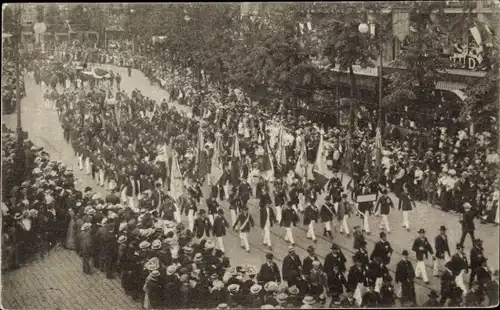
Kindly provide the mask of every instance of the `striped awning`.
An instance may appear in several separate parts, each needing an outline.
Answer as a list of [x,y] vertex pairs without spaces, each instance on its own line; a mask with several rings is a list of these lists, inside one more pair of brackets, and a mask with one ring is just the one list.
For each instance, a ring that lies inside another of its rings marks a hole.
[[453,91],[456,90],[462,90],[467,88],[467,84],[461,83],[452,82],[444,81],[438,81],[436,84],[435,88],[439,90]]

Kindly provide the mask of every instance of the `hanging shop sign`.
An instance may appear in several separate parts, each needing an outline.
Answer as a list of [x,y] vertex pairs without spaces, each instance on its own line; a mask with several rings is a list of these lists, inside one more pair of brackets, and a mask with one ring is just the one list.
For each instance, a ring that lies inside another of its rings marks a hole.
[[482,46],[461,44],[455,44],[454,49],[454,53],[449,57],[453,64],[452,63],[453,68],[456,68],[472,70],[487,70],[489,65],[486,57],[484,48]]

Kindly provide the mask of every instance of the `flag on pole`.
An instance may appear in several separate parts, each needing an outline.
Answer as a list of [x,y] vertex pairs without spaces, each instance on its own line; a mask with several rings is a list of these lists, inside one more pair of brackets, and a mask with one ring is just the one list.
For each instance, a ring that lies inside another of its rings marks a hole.
[[300,176],[302,180],[306,181],[307,171],[307,163],[308,165],[307,158],[307,150],[306,145],[304,137],[303,139],[301,139],[300,151],[298,159],[295,168],[295,173],[299,176]]
[[178,161],[176,152],[174,150],[174,155],[172,159],[171,169],[170,188],[170,196],[176,200],[181,196],[182,196],[184,189],[184,183],[182,173],[181,173]]
[[264,148],[264,152],[261,158],[261,163],[260,167],[261,175],[266,181],[270,181],[273,179],[274,175],[274,168],[272,154],[268,143],[266,140]]
[[236,134],[235,132],[233,140],[233,144],[231,152],[230,173],[230,183],[234,185],[236,185],[241,175],[240,166],[240,156],[241,156],[239,148],[239,140],[237,132]]
[[210,178],[210,182],[214,185],[218,183],[223,174],[223,167],[221,157],[222,144],[221,141],[221,135],[220,133],[216,133],[216,139],[214,147],[214,152],[211,163]]
[[324,147],[323,133],[321,130],[320,135],[320,141],[318,147],[316,158],[313,168],[313,174],[314,178],[317,182],[322,189],[333,175],[331,171],[328,169],[326,161],[326,151]]
[[382,153],[382,141],[380,127],[377,127],[376,130],[375,144],[376,154],[376,163],[377,169],[380,169],[381,165]]
[[276,156],[278,170],[279,169],[281,173],[286,167],[287,163],[286,148],[284,142],[284,128],[282,124],[280,126],[278,138],[278,146]]

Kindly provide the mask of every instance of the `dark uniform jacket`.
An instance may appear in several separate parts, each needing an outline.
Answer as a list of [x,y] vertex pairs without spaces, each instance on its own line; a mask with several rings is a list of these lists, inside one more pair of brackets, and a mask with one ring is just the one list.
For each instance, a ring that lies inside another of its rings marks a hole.
[[346,259],[344,255],[340,250],[338,254],[330,253],[326,255],[324,265],[324,269],[325,271],[328,275],[333,272],[333,269],[334,265],[338,264],[340,266],[339,269],[342,273],[346,271],[345,262],[346,264]]
[[390,209],[395,207],[391,199],[386,195],[384,195],[379,198],[375,208],[375,211],[373,212],[377,212],[379,205],[380,207],[380,214],[385,215],[389,215],[390,213]]
[[469,267],[467,259],[465,255],[465,254],[461,257],[458,252],[452,256],[450,261],[451,269],[456,277],[457,276],[458,276],[463,269],[467,272]]
[[390,261],[393,250],[389,242],[380,240],[375,245],[370,257],[370,260],[374,260],[375,257],[379,257],[384,264],[386,265],[390,263]]
[[428,258],[428,254],[432,254],[434,253],[432,248],[426,237],[422,238],[418,237],[419,238],[416,238],[413,244],[412,249],[416,254],[417,261],[421,261]]
[[[308,274],[313,267],[312,265],[313,261],[319,261],[318,257],[315,255],[314,257],[308,256],[303,260],[302,267],[302,271],[306,274]],[[321,264],[320,266],[321,270],[323,266]]]
[[270,206],[265,206],[260,208],[260,225],[263,229],[267,221],[269,221],[269,226],[272,227],[277,221],[273,208]]
[[283,261],[282,270],[283,279],[287,281],[288,282],[294,282],[294,280],[300,276],[301,266],[302,268],[302,263],[299,258],[298,255],[294,255],[288,254],[284,259]]
[[199,217],[195,219],[193,229],[193,233],[197,238],[201,238],[204,233],[208,238],[210,235],[210,233],[212,226],[208,218],[204,217],[204,218]]
[[475,246],[471,249],[470,254],[470,266],[471,270],[474,270],[481,266],[481,263],[484,258],[484,254],[483,253],[484,249],[482,247],[478,246]]
[[396,283],[411,282],[413,282],[415,277],[415,273],[411,262],[407,260],[406,261],[402,260],[397,264],[395,278]]
[[276,263],[275,262],[271,262],[270,266],[267,262],[263,264],[262,264],[259,272],[257,276],[258,281],[266,283],[272,281],[277,282],[281,282],[281,277],[279,269]]
[[242,232],[249,232],[251,228],[255,226],[253,218],[250,213],[247,213],[247,215],[244,215],[242,212],[238,217],[236,221],[233,226],[233,228],[235,228],[239,225],[241,225],[240,230]]
[[309,225],[313,219],[316,223],[318,220],[319,216],[319,212],[318,208],[314,205],[311,205],[311,204],[307,206],[304,213],[304,219],[303,221],[304,225]]
[[363,283],[363,285],[366,281],[366,271],[363,267],[359,267],[355,265],[354,265],[350,267],[347,280],[348,285],[348,289],[354,291],[359,283]]
[[217,215],[214,220],[213,229],[213,233],[215,237],[221,237],[226,235],[226,228],[229,228],[229,224],[225,217]]
[[324,222],[328,222],[332,220],[335,216],[336,214],[335,209],[332,203],[326,203],[322,205],[320,212],[321,221]]
[[294,209],[290,208],[287,208],[283,210],[282,214],[282,218],[280,224],[282,226],[287,227],[296,226],[297,221],[299,221],[299,218],[297,214]]
[[446,252],[451,257],[447,236],[445,235],[438,234],[435,238],[435,254],[436,258],[440,259],[444,259]]

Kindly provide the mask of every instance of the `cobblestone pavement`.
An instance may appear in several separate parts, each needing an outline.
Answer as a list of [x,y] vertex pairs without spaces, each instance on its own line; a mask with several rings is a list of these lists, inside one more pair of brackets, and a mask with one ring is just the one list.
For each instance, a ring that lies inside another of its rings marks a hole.
[[8,272],[2,276],[2,304],[4,309],[124,309],[141,309],[141,305],[125,295],[118,279],[111,280],[107,279],[100,272],[94,272],[91,276],[81,273],[81,260],[75,252],[60,248],[56,248],[44,259],[38,259],[17,270]]
[[[62,258],[55,263],[30,271],[31,265],[5,276],[9,280],[4,285],[5,307],[10,308],[17,308],[16,303],[25,292],[18,287],[26,289],[31,278],[50,283],[52,277],[46,271],[53,270],[60,275],[62,279],[88,279],[87,285],[79,288],[67,287],[74,295],[81,296],[77,299],[81,307],[96,309],[105,305],[99,300],[105,300],[110,292],[119,291],[112,297],[120,300],[116,305],[121,308],[136,308],[140,305],[131,302],[123,293],[117,281],[106,280],[102,275],[85,276],[79,271],[80,261],[74,253],[62,251],[54,253]],[[77,167],[75,157],[70,145],[65,142],[56,112],[44,108],[41,89],[28,77],[26,82],[28,96],[23,102],[23,129],[29,132],[29,138],[37,145],[44,147],[54,160],[60,160],[73,170],[79,182],[78,187],[90,186],[105,196],[105,190],[98,186],[94,180],[80,171]],[[456,214],[445,213],[426,204],[417,203],[417,209],[411,212],[412,231],[408,232],[399,225],[401,218],[400,212],[393,211],[389,217],[393,232],[388,237],[395,251],[389,269],[393,272],[403,249],[409,249],[418,229],[423,228],[427,230],[427,236],[432,244],[440,225],[446,225],[453,254],[455,244],[460,238],[460,228]],[[261,243],[262,238],[260,229],[256,227],[248,237],[252,251],[249,255],[239,247],[239,239],[236,232],[230,231],[224,240],[228,255],[235,264],[251,264],[259,266],[267,250]],[[168,93],[150,84],[143,74],[134,69],[131,78],[127,76],[127,69],[106,65],[104,67],[120,73],[123,78],[121,86],[128,90],[138,88],[146,95],[158,101],[165,97],[168,98]],[[498,227],[477,224],[476,236],[484,240],[485,254],[489,258],[490,269],[498,268]],[[427,272],[431,282],[427,285],[420,280],[416,282],[417,299],[420,305],[427,299],[426,295],[430,288],[439,290],[439,280],[432,277],[432,260],[427,260]],[[272,239],[275,257],[279,265],[287,252],[287,244],[284,240],[284,229],[276,226],[272,228]],[[73,303],[74,298],[70,295],[62,293],[67,286],[63,285],[63,289],[52,286],[54,290],[30,289],[27,300],[35,300],[56,296],[66,296],[66,302]],[[306,237],[306,230],[301,223],[294,231],[297,253],[302,258],[307,255],[305,249],[313,243]],[[315,245],[317,254],[323,259],[329,251],[331,240],[320,237],[323,227],[317,224],[316,233],[319,239]],[[341,246],[348,260],[351,265],[352,247],[353,239],[335,233],[335,242]],[[372,217],[369,222],[373,232],[372,236],[366,236],[369,253],[378,239],[377,218]],[[259,216],[256,199],[249,200],[250,210],[258,227]],[[6,125],[11,128],[15,128],[15,115],[4,116]],[[67,308],[62,301],[46,302],[52,307]],[[20,303],[19,308],[47,308],[35,306],[38,301],[33,305]],[[357,218],[349,220],[351,226],[361,221]],[[227,203],[222,203],[225,213],[229,214]],[[466,249],[470,247],[470,238],[465,241]],[[186,107],[179,107],[186,112],[190,110]],[[55,279],[55,283],[66,283]],[[410,256],[414,261],[414,256],[412,252]],[[344,175],[344,182],[348,181]],[[87,295],[87,291],[94,292]],[[208,191],[205,185],[204,192]]]

